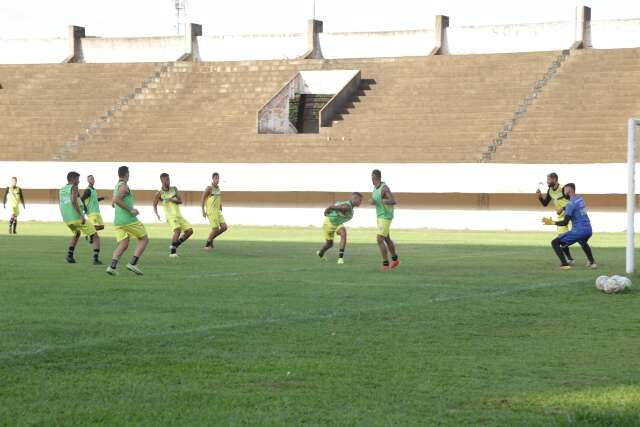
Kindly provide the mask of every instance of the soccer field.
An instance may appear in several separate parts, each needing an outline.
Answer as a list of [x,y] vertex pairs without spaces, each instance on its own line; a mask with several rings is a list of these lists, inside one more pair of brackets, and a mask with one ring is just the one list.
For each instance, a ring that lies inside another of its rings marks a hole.
[[201,251],[207,230],[197,226],[195,239],[180,247],[181,258],[169,259],[167,226],[149,226],[151,244],[139,263],[146,276],[137,277],[122,268],[120,277],[109,277],[104,271],[116,242],[109,230],[103,234],[103,268],[90,265],[90,246],[81,240],[76,253],[77,265],[65,263],[68,234],[61,224],[20,223],[17,236],[0,235],[0,425],[300,425],[638,425],[640,421],[640,331],[639,292],[605,296],[593,287],[596,275],[624,272],[624,235],[596,234],[592,241],[599,271],[586,270],[579,246],[572,250],[579,266],[570,272],[555,271],[558,262],[549,245],[552,233],[395,231],[402,264],[396,271],[378,273],[379,258],[373,230],[350,230],[345,266],[335,265],[336,249],[329,252],[330,261],[322,263],[314,253],[321,244],[321,231],[310,228],[231,228],[211,254]]

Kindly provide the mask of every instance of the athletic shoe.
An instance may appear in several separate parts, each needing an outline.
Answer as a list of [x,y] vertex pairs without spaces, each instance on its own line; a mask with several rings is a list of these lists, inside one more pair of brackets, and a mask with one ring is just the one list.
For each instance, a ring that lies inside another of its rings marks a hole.
[[400,265],[400,261],[398,260],[392,260],[390,263],[389,268],[392,269],[393,269],[399,266]]
[[110,266],[106,269],[106,273],[112,276],[116,276],[119,275],[119,272],[115,269]]
[[345,263],[343,258],[338,258],[337,263],[339,265],[343,265]]
[[326,256],[322,255],[320,255],[320,251],[317,251],[316,254],[320,259],[322,261],[327,261],[327,260]]
[[381,267],[379,271],[382,272],[386,272],[390,270],[390,267],[385,265],[381,266]]
[[209,252],[213,250],[215,248],[212,246],[206,246],[202,248],[204,249],[202,250]]
[[571,266],[569,265],[562,265],[558,268],[561,270],[571,270]]
[[144,273],[139,268],[137,265],[127,264],[126,267],[129,271],[131,271],[137,275],[142,276]]
[[576,261],[574,259],[571,259],[567,260],[568,264],[573,266],[574,264],[575,266]]
[[168,255],[170,256],[168,257],[173,258],[177,258],[180,256],[176,253],[172,253]]
[[72,256],[67,255],[65,259],[68,263],[76,263],[76,261],[74,257]]
[[103,263],[99,260],[93,260],[93,265],[103,265]]
[[587,262],[586,267],[592,269],[597,269],[597,264],[594,262],[595,263],[591,263]]

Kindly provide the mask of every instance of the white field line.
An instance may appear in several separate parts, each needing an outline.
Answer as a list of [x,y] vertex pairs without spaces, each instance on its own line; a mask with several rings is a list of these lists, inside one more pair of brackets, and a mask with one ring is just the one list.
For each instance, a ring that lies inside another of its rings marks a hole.
[[[39,348],[28,351],[17,351],[0,354],[0,360],[6,360],[21,357],[35,356],[49,351],[79,349],[113,343],[124,340],[153,338],[205,332],[242,327],[258,326],[282,322],[290,322],[319,321],[351,316],[353,315],[413,306],[417,307],[424,304],[446,302],[481,297],[497,297],[557,286],[557,283],[544,282],[528,286],[491,290],[475,294],[440,296],[432,298],[422,303],[402,303],[381,305],[365,309],[336,311],[324,314],[303,315],[280,318],[271,318],[231,322],[213,325],[205,325],[200,327],[133,335],[127,335],[82,341],[67,345],[44,345]],[[562,286],[571,285],[584,282],[584,278],[563,282]],[[438,286],[437,284],[425,284],[427,286]]]

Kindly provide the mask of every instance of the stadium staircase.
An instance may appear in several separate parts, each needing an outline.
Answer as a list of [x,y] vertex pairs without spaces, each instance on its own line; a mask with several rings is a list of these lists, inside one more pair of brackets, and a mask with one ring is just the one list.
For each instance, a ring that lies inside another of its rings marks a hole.
[[295,98],[290,101],[290,121],[295,126],[299,133],[318,133],[319,127],[319,116],[320,111],[331,99],[334,95],[302,94],[297,94]]
[[[0,157],[6,160],[42,160],[113,161],[139,159],[150,161],[219,162],[479,162],[498,131],[512,118],[514,109],[528,96],[561,52],[337,60],[300,60],[154,64],[79,64],[0,66],[0,93],[1,124],[3,128]],[[300,70],[321,70],[325,69],[359,69],[363,80],[361,92],[330,127],[322,127],[319,133],[285,134],[257,134],[257,110]]]
[[616,49],[612,50],[582,50],[573,52],[557,75],[547,86],[510,135],[507,143],[500,147],[492,157],[493,162],[525,163],[599,163],[626,162],[627,119],[640,113],[640,49]]
[[37,65],[0,65],[0,144],[2,160],[52,160],[63,146],[86,128],[119,100],[121,96],[133,90],[151,74],[158,64],[59,64]]

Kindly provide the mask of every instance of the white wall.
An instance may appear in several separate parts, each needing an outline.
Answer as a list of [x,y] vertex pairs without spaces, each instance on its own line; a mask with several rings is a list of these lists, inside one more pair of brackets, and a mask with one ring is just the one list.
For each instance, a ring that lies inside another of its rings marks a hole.
[[312,71],[301,71],[300,74],[301,78],[298,90],[299,93],[308,94],[336,94],[360,71],[356,70],[316,70]]
[[0,64],[27,64],[50,63],[61,63],[68,57],[68,43],[66,38],[49,38],[45,39],[0,39]]
[[164,62],[175,61],[185,53],[189,51],[190,47],[186,43],[186,39],[181,36],[173,36],[171,37],[151,37],[129,38],[83,38],[81,41],[82,55],[85,63],[120,63],[143,62]]
[[427,56],[433,48],[435,43],[433,30],[419,30],[415,31],[372,32],[352,33],[319,33],[320,50],[323,57],[328,59],[345,58],[399,57],[408,56]]
[[499,53],[510,52],[545,51],[568,49],[575,40],[575,22],[556,22],[554,23],[485,26],[473,27],[451,27],[446,30],[443,49],[443,53],[448,54]]
[[[227,191],[255,191],[262,192],[285,191],[330,192],[371,191],[370,173],[375,167],[382,170],[384,179],[394,192],[417,193],[497,193],[533,194],[540,182],[546,180],[546,174],[553,171],[559,174],[561,182],[576,182],[578,194],[627,194],[626,164],[566,164],[562,165],[465,163],[461,164],[420,164],[416,163],[394,164],[343,163],[339,164],[309,163],[141,163],[127,162],[131,172],[131,187],[140,190],[153,190],[158,188],[160,172],[167,172],[171,174],[173,184],[182,190],[199,191],[210,181],[211,174],[215,171],[221,173],[221,187]],[[112,189],[117,180],[116,173],[120,163],[110,162],[0,162],[1,177],[18,176],[21,188],[46,189],[62,187],[66,182],[67,171],[75,170],[83,176],[94,174],[98,189]],[[636,177],[636,187],[640,192],[640,173]]]
[[197,38],[199,54],[202,61],[229,61],[252,60],[283,59],[294,59],[300,57],[306,52],[307,43],[306,34],[270,34],[267,35],[200,36]]
[[640,19],[630,19],[628,20],[618,20],[596,21],[591,21],[591,46],[594,48],[606,49],[615,48],[627,48],[640,47]]

